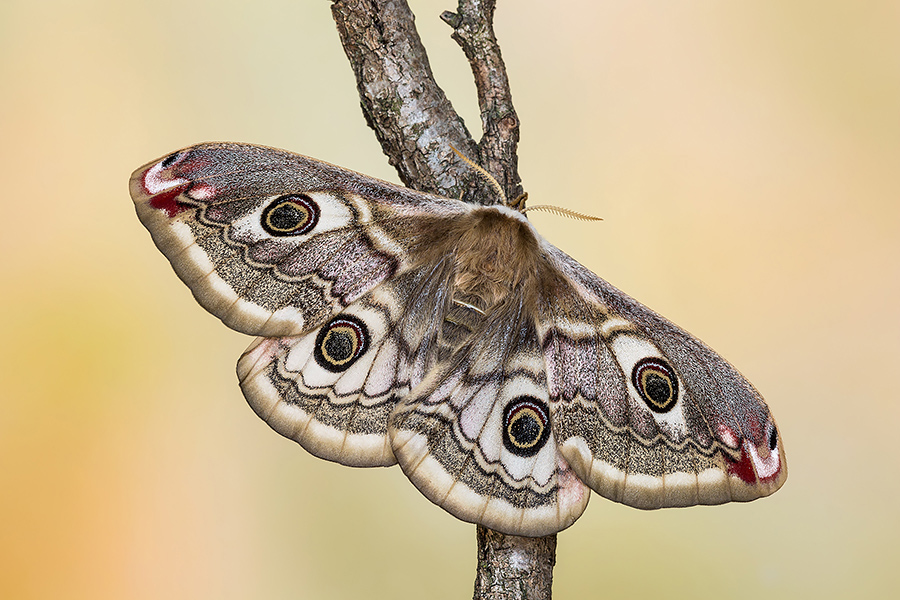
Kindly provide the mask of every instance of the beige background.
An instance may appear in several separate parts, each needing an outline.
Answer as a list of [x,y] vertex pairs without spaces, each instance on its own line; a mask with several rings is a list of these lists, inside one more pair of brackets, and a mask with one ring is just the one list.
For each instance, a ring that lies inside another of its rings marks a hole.
[[[0,598],[272,598],[470,598],[474,567],[474,529],[432,506],[395,469],[357,470],[322,462],[273,432],[248,409],[235,383],[234,362],[250,340],[228,330],[196,305],[134,216],[126,183],[135,167],[179,147],[206,140],[249,141],[286,148],[396,181],[359,111],[354,84],[325,1],[158,0],[154,2],[5,0],[0,6],[0,173],[3,191],[0,235]],[[560,536],[555,590],[557,598],[879,598],[898,588],[898,375],[900,275],[900,3],[773,0],[754,2],[501,0],[496,22],[523,126],[519,166],[531,199],[604,217],[598,225],[536,213],[533,218],[545,236],[621,288],[701,337],[738,366],[766,396],[783,432],[791,475],[779,494],[751,504],[641,513],[595,496],[583,518]],[[411,1],[437,76],[474,131],[479,124],[468,66],[437,16],[452,0]]]

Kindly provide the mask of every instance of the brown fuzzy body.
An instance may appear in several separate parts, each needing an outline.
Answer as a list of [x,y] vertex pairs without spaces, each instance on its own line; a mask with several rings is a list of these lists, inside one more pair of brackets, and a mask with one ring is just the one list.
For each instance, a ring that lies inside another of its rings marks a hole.
[[535,267],[538,263],[539,248],[537,240],[527,224],[495,210],[487,209],[473,212],[460,220],[458,232],[454,232],[447,238],[454,246],[452,255],[455,259],[454,289],[461,297],[477,299],[479,308],[484,310],[502,303],[514,289],[520,288],[522,283],[535,275]]
[[[432,227],[420,228],[417,232],[419,238],[413,246],[417,249],[418,262],[425,264],[442,264],[443,268],[436,272],[435,276],[444,278],[450,293],[447,298],[441,331],[441,357],[454,352],[470,340],[475,332],[484,331],[486,322],[499,315],[522,317],[524,313],[534,308],[538,299],[529,297],[543,288],[533,280],[541,274],[546,275],[554,270],[539,267],[544,261],[541,255],[540,243],[533,230],[523,219],[495,208],[485,208],[466,213],[452,220],[449,228],[446,220]],[[509,306],[513,303],[519,305],[515,310]]]

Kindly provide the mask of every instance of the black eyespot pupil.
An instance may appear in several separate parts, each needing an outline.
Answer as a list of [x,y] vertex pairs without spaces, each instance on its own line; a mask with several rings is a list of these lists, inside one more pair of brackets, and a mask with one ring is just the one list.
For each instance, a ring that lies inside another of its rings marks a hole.
[[279,197],[272,201],[263,211],[261,217],[261,225],[266,232],[274,236],[291,236],[305,234],[313,230],[317,223],[320,213],[320,209],[317,203],[309,196],[302,194],[293,194]]
[[525,457],[535,456],[548,441],[550,431],[549,420],[549,409],[544,402],[536,398],[528,396],[520,396],[510,401],[504,409],[503,420],[504,425],[503,434],[503,441],[505,448],[516,456]]
[[308,213],[300,209],[295,205],[285,203],[278,206],[269,214],[269,223],[273,228],[286,231],[291,230],[302,224],[308,217]]
[[770,450],[776,450],[778,436],[777,433],[777,429],[773,426],[769,435],[768,443]]
[[542,427],[535,417],[531,415],[524,415],[516,419],[509,427],[510,435],[518,445],[525,446],[532,444],[538,439],[541,433]]
[[656,374],[651,374],[646,377],[644,387],[647,394],[653,401],[660,405],[664,404],[671,396],[671,388],[668,382],[663,378]]
[[368,350],[369,342],[369,333],[363,321],[353,315],[340,315],[321,328],[317,335],[313,354],[317,363],[323,368],[334,373],[346,371]]
[[632,372],[632,383],[640,396],[650,410],[659,413],[666,413],[675,406],[678,400],[678,378],[671,366],[663,359],[655,357],[647,357],[638,361],[635,365]]
[[354,339],[349,332],[339,332],[331,331],[326,337],[323,346],[323,351],[328,357],[337,362],[346,360],[353,355],[354,347]]

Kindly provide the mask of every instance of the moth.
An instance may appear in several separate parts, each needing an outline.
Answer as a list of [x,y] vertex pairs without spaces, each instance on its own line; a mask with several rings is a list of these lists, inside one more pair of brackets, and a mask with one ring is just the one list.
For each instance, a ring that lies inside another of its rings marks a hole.
[[242,391],[253,410],[275,430],[319,457],[351,466],[388,466],[396,463],[426,497],[458,518],[509,534],[541,537],[569,527],[585,510],[591,489],[610,500],[645,509],[752,500],[776,492],[788,475],[781,438],[763,398],[739,372],[700,341],[604,281],[542,238],[521,212],[506,205],[482,206],[410,190],[287,151],[233,143],[210,143],[181,150],[136,170],[129,184],[139,218],[198,302],[232,329],[258,337],[240,358],[236,369]]

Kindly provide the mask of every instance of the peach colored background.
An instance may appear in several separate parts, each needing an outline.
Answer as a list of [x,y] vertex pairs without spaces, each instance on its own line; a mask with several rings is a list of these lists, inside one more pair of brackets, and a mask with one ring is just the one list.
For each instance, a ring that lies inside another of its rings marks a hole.
[[[322,462],[268,429],[246,406],[235,383],[234,362],[250,340],[228,330],[196,305],[134,216],[126,185],[133,168],[179,147],[206,140],[248,141],[283,147],[396,181],[360,113],[355,88],[325,2],[162,0],[151,2],[5,0],[0,6],[0,171],[3,193],[0,226],[0,597],[15,599],[470,598],[474,568],[474,529],[428,503],[396,469],[356,470]],[[595,214],[606,220],[594,225],[536,213],[533,218],[545,236],[621,288],[698,335],[736,364],[766,396],[783,432],[791,475],[779,494],[751,504],[649,512],[628,509],[595,496],[583,518],[559,537],[556,598],[879,598],[897,590],[900,354],[900,4],[890,0],[865,2],[770,0],[756,2],[500,0],[496,23],[523,124],[520,167],[531,200]],[[468,67],[437,15],[454,1],[412,1],[438,78],[474,130],[479,124]]]

